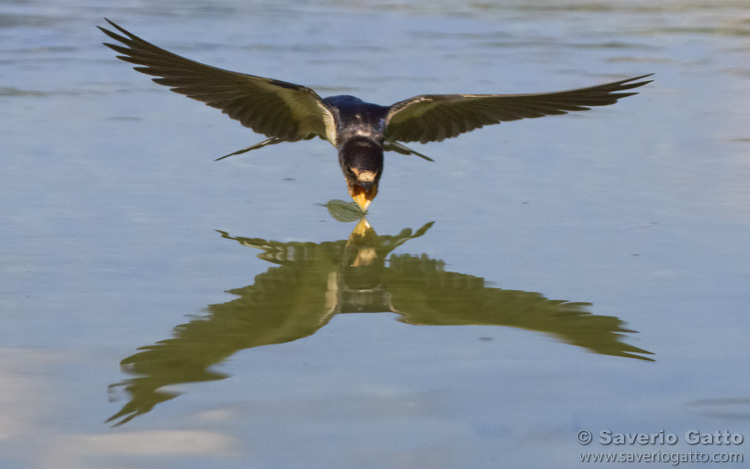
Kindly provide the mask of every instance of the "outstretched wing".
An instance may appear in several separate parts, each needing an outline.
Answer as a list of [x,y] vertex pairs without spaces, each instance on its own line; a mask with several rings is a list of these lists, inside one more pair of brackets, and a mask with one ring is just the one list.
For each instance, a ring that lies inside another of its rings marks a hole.
[[100,27],[103,32],[124,45],[104,44],[120,54],[117,58],[141,66],[133,68],[137,71],[158,77],[152,81],[170,87],[172,91],[182,94],[222,110],[225,114],[257,132],[284,141],[295,141],[319,136],[335,144],[335,117],[330,107],[312,90],[306,87],[286,82],[224,70],[190,60],[160,48],[138,37],[107,19],[110,25],[123,35]]
[[565,91],[547,93],[504,95],[470,95],[466,94],[444,95],[421,95],[393,104],[387,114],[385,136],[386,140],[406,142],[418,141],[424,143],[443,140],[488,125],[509,121],[553,115],[565,114],[570,111],[582,111],[594,106],[611,105],[619,99],[638,93],[624,91],[643,86],[653,80],[638,81],[652,74],[637,77],[596,86]]
[[651,352],[626,343],[624,339],[634,332],[618,317],[594,315],[588,311],[589,304],[547,298],[540,293],[489,287],[481,277],[444,270],[444,261],[429,258],[425,253],[420,256],[404,254],[389,256],[384,282],[391,295],[392,308],[402,316],[398,319],[406,324],[423,325],[485,325],[514,327],[548,334],[570,344],[586,348],[599,354],[653,361]]

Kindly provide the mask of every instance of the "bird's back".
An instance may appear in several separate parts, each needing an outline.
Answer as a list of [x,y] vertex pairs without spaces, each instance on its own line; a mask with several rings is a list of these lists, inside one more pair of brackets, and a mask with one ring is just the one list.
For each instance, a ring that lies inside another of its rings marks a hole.
[[356,136],[363,137],[368,137],[378,140],[382,140],[385,119],[390,107],[365,102],[360,99],[350,95],[340,95],[326,98],[323,100],[334,109],[337,115],[338,139],[337,145]]

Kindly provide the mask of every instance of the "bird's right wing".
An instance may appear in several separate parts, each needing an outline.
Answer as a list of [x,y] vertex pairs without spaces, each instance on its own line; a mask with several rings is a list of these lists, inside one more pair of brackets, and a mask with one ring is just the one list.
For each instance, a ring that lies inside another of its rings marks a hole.
[[140,38],[107,19],[110,25],[122,34],[100,27],[103,32],[124,45],[104,44],[122,55],[117,58],[141,66],[133,68],[137,71],[157,77],[152,81],[169,87],[174,91],[219,109],[233,119],[238,120],[241,124],[269,137],[285,141],[295,141],[318,136],[335,144],[336,125],[333,110],[312,90],[303,86],[277,80],[234,72],[199,63],[164,50]]

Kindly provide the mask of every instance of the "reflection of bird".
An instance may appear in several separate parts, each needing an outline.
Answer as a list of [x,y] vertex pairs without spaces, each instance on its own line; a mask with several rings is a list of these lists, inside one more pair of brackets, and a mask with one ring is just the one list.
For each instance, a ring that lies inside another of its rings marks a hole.
[[425,255],[393,254],[394,250],[409,241],[424,235],[434,224],[430,222],[417,230],[406,229],[395,235],[378,235],[363,218],[347,239],[320,243],[304,242],[279,242],[257,238],[237,237],[221,232],[222,236],[261,251],[258,257],[275,265],[254,278],[252,284],[227,291],[237,297],[225,303],[209,305],[205,314],[175,328],[173,337],[144,347],[121,362],[123,369],[137,376],[112,386],[124,388],[132,397],[110,420],[121,424],[149,411],[158,404],[177,396],[168,386],[226,378],[215,366],[240,350],[294,341],[314,334],[338,314],[393,312],[402,323],[423,326],[433,325],[448,326],[473,325],[514,327],[551,335],[562,341],[600,354],[646,360],[651,353],[622,341],[631,331],[618,317],[595,315],[588,311],[589,304],[550,299],[539,293],[489,287],[481,277],[444,270],[445,263]]
[[645,75],[596,86],[559,92],[509,95],[481,94],[421,95],[386,106],[367,103],[355,97],[346,95],[322,98],[310,88],[282,81],[229,71],[202,64],[179,56],[149,43],[107,20],[121,34],[99,27],[103,32],[124,45],[105,44],[119,53],[122,60],[139,65],[135,70],[158,77],[153,80],[175,91],[219,109],[243,125],[270,138],[264,141],[226,156],[238,154],[273,144],[321,137],[337,147],[340,165],[346,179],[349,193],[364,211],[376,195],[383,168],[383,150],[389,150],[430,159],[398,142],[438,142],[487,125],[508,121],[586,110],[591,106],[611,105],[619,99],[636,93],[626,91],[646,84],[651,81],[638,81],[650,75]]

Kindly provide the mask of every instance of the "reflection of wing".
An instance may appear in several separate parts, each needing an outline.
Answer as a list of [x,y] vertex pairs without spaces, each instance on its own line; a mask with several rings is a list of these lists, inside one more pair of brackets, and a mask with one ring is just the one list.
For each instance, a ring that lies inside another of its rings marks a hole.
[[254,279],[253,285],[228,291],[238,297],[226,303],[208,306],[206,314],[175,328],[174,337],[146,347],[121,362],[126,371],[139,376],[112,386],[123,386],[132,397],[118,413],[108,420],[121,424],[149,411],[157,404],[175,397],[176,393],[159,389],[168,385],[222,379],[227,376],[210,369],[238,351],[258,346],[288,342],[311,335],[327,323],[334,313],[392,311],[400,313],[402,322],[418,325],[500,325],[523,328],[553,335],[569,343],[587,348],[597,353],[649,360],[646,351],[619,341],[629,331],[618,318],[592,315],[585,310],[587,304],[545,299],[542,294],[485,287],[483,278],[444,271],[442,262],[427,258],[404,255],[390,257],[387,268],[383,259],[394,249],[409,240],[423,235],[433,224],[429,223],[414,232],[408,228],[393,236],[379,236],[365,223],[357,227],[348,240],[319,243],[283,243],[254,238],[232,237],[222,231],[222,236],[261,250],[259,257],[276,265]]
[[[326,324],[337,311],[340,293],[336,280],[343,259],[347,258],[348,240],[321,243],[279,242],[253,238],[232,237],[220,231],[223,237],[235,240],[243,245],[263,250],[257,257],[278,265],[255,277],[253,285],[227,291],[239,297],[224,304],[210,305],[206,314],[175,328],[174,337],[143,348],[139,352],[120,362],[126,371],[140,376],[120,383],[131,396],[131,400],[115,415],[108,420],[122,424],[141,414],[148,412],[158,403],[174,398],[176,394],[158,389],[168,385],[222,379],[226,376],[209,369],[242,349],[293,341],[310,335]],[[374,244],[382,257],[406,241],[423,235],[433,224],[429,223],[415,232],[410,229],[403,230],[396,236],[375,236]]]
[[255,277],[254,285],[228,291],[239,297],[224,304],[209,305],[207,314],[175,328],[174,337],[140,349],[141,351],[121,361],[123,368],[129,372],[141,376],[127,380],[120,384],[131,394],[131,400],[115,415],[108,420],[122,424],[139,415],[148,412],[154,405],[177,396],[158,389],[168,385],[222,379],[226,376],[211,370],[210,367],[221,362],[238,351],[253,347],[287,342],[311,335],[328,322],[331,305],[327,304],[328,276],[336,268],[327,261],[311,261],[271,268],[266,272]]
[[588,303],[574,303],[561,300],[550,300],[538,293],[485,287],[483,279],[475,276],[443,271],[443,262],[429,259],[425,256],[394,255],[389,258],[390,267],[386,272],[386,285],[392,295],[392,306],[403,316],[400,320],[406,323],[420,325],[498,325],[516,327],[550,334],[568,343],[590,349],[596,353],[649,360],[650,352],[621,342],[624,333],[634,332],[623,327],[624,323],[615,317],[593,315],[587,311]]

